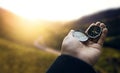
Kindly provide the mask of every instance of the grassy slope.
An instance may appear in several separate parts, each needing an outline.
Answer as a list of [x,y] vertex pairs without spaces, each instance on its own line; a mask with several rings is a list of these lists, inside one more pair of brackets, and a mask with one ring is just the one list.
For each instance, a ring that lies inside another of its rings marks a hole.
[[[13,43],[3,39],[0,39],[0,73],[45,73],[45,71],[49,68],[50,64],[54,61],[57,56],[49,53],[44,52],[34,48],[27,47]],[[117,51],[113,49],[108,48],[104,48],[102,55],[95,67],[97,71],[100,71],[100,73],[118,73],[114,71],[116,70],[115,69],[120,73],[120,68],[119,70],[120,66],[117,64],[115,63],[119,62],[120,64],[120,51]]]
[[54,61],[57,56],[49,53],[44,52],[34,48],[31,48],[19,45],[2,39],[0,39],[0,73],[45,73],[45,71],[49,68],[50,64]]
[[120,51],[117,51],[111,48],[103,48],[103,51],[101,56],[95,67],[96,69],[97,70],[101,72],[99,73],[120,73],[120,64],[119,66],[120,62]]

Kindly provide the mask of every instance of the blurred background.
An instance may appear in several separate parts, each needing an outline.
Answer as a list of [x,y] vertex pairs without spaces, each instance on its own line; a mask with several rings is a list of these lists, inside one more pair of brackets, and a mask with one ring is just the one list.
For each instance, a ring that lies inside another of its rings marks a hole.
[[120,39],[120,0],[68,0],[0,0],[0,73],[45,73],[46,71],[52,63],[57,57],[60,53],[61,46],[63,39],[71,29],[77,30],[81,29],[81,30],[85,31],[86,29],[91,23],[99,21],[105,23],[109,31],[106,39],[104,44],[102,56],[100,58],[98,62],[95,66],[95,70],[99,73],[120,73],[120,47],[119,49],[120,43],[119,45]]

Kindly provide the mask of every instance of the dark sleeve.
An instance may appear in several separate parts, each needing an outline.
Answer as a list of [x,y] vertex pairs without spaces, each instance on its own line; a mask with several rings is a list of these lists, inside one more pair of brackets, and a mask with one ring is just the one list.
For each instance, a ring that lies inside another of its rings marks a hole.
[[79,59],[75,58],[71,56],[65,55],[61,55],[61,57],[60,55],[48,70],[46,73],[96,73],[92,67],[93,66],[91,66],[83,61]]

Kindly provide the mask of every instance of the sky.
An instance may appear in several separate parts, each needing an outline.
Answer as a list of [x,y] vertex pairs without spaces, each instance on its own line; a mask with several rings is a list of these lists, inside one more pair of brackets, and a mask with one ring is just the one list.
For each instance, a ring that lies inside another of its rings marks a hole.
[[83,16],[94,13],[99,11],[108,9],[113,8],[119,8],[120,6],[120,0],[0,0],[0,7],[1,7],[10,11],[18,15],[27,19],[35,20],[37,19],[41,19],[57,21],[65,21],[70,20],[77,19]]

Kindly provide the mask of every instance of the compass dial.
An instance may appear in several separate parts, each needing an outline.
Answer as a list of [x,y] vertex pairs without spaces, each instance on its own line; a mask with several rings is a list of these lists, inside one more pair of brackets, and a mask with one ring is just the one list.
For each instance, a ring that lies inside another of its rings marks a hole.
[[95,38],[99,37],[102,31],[101,27],[97,26],[92,26],[88,29],[87,34],[87,36],[90,38]]
[[83,42],[88,40],[88,37],[83,33],[79,31],[75,31],[73,34],[73,36],[79,40],[79,41]]

